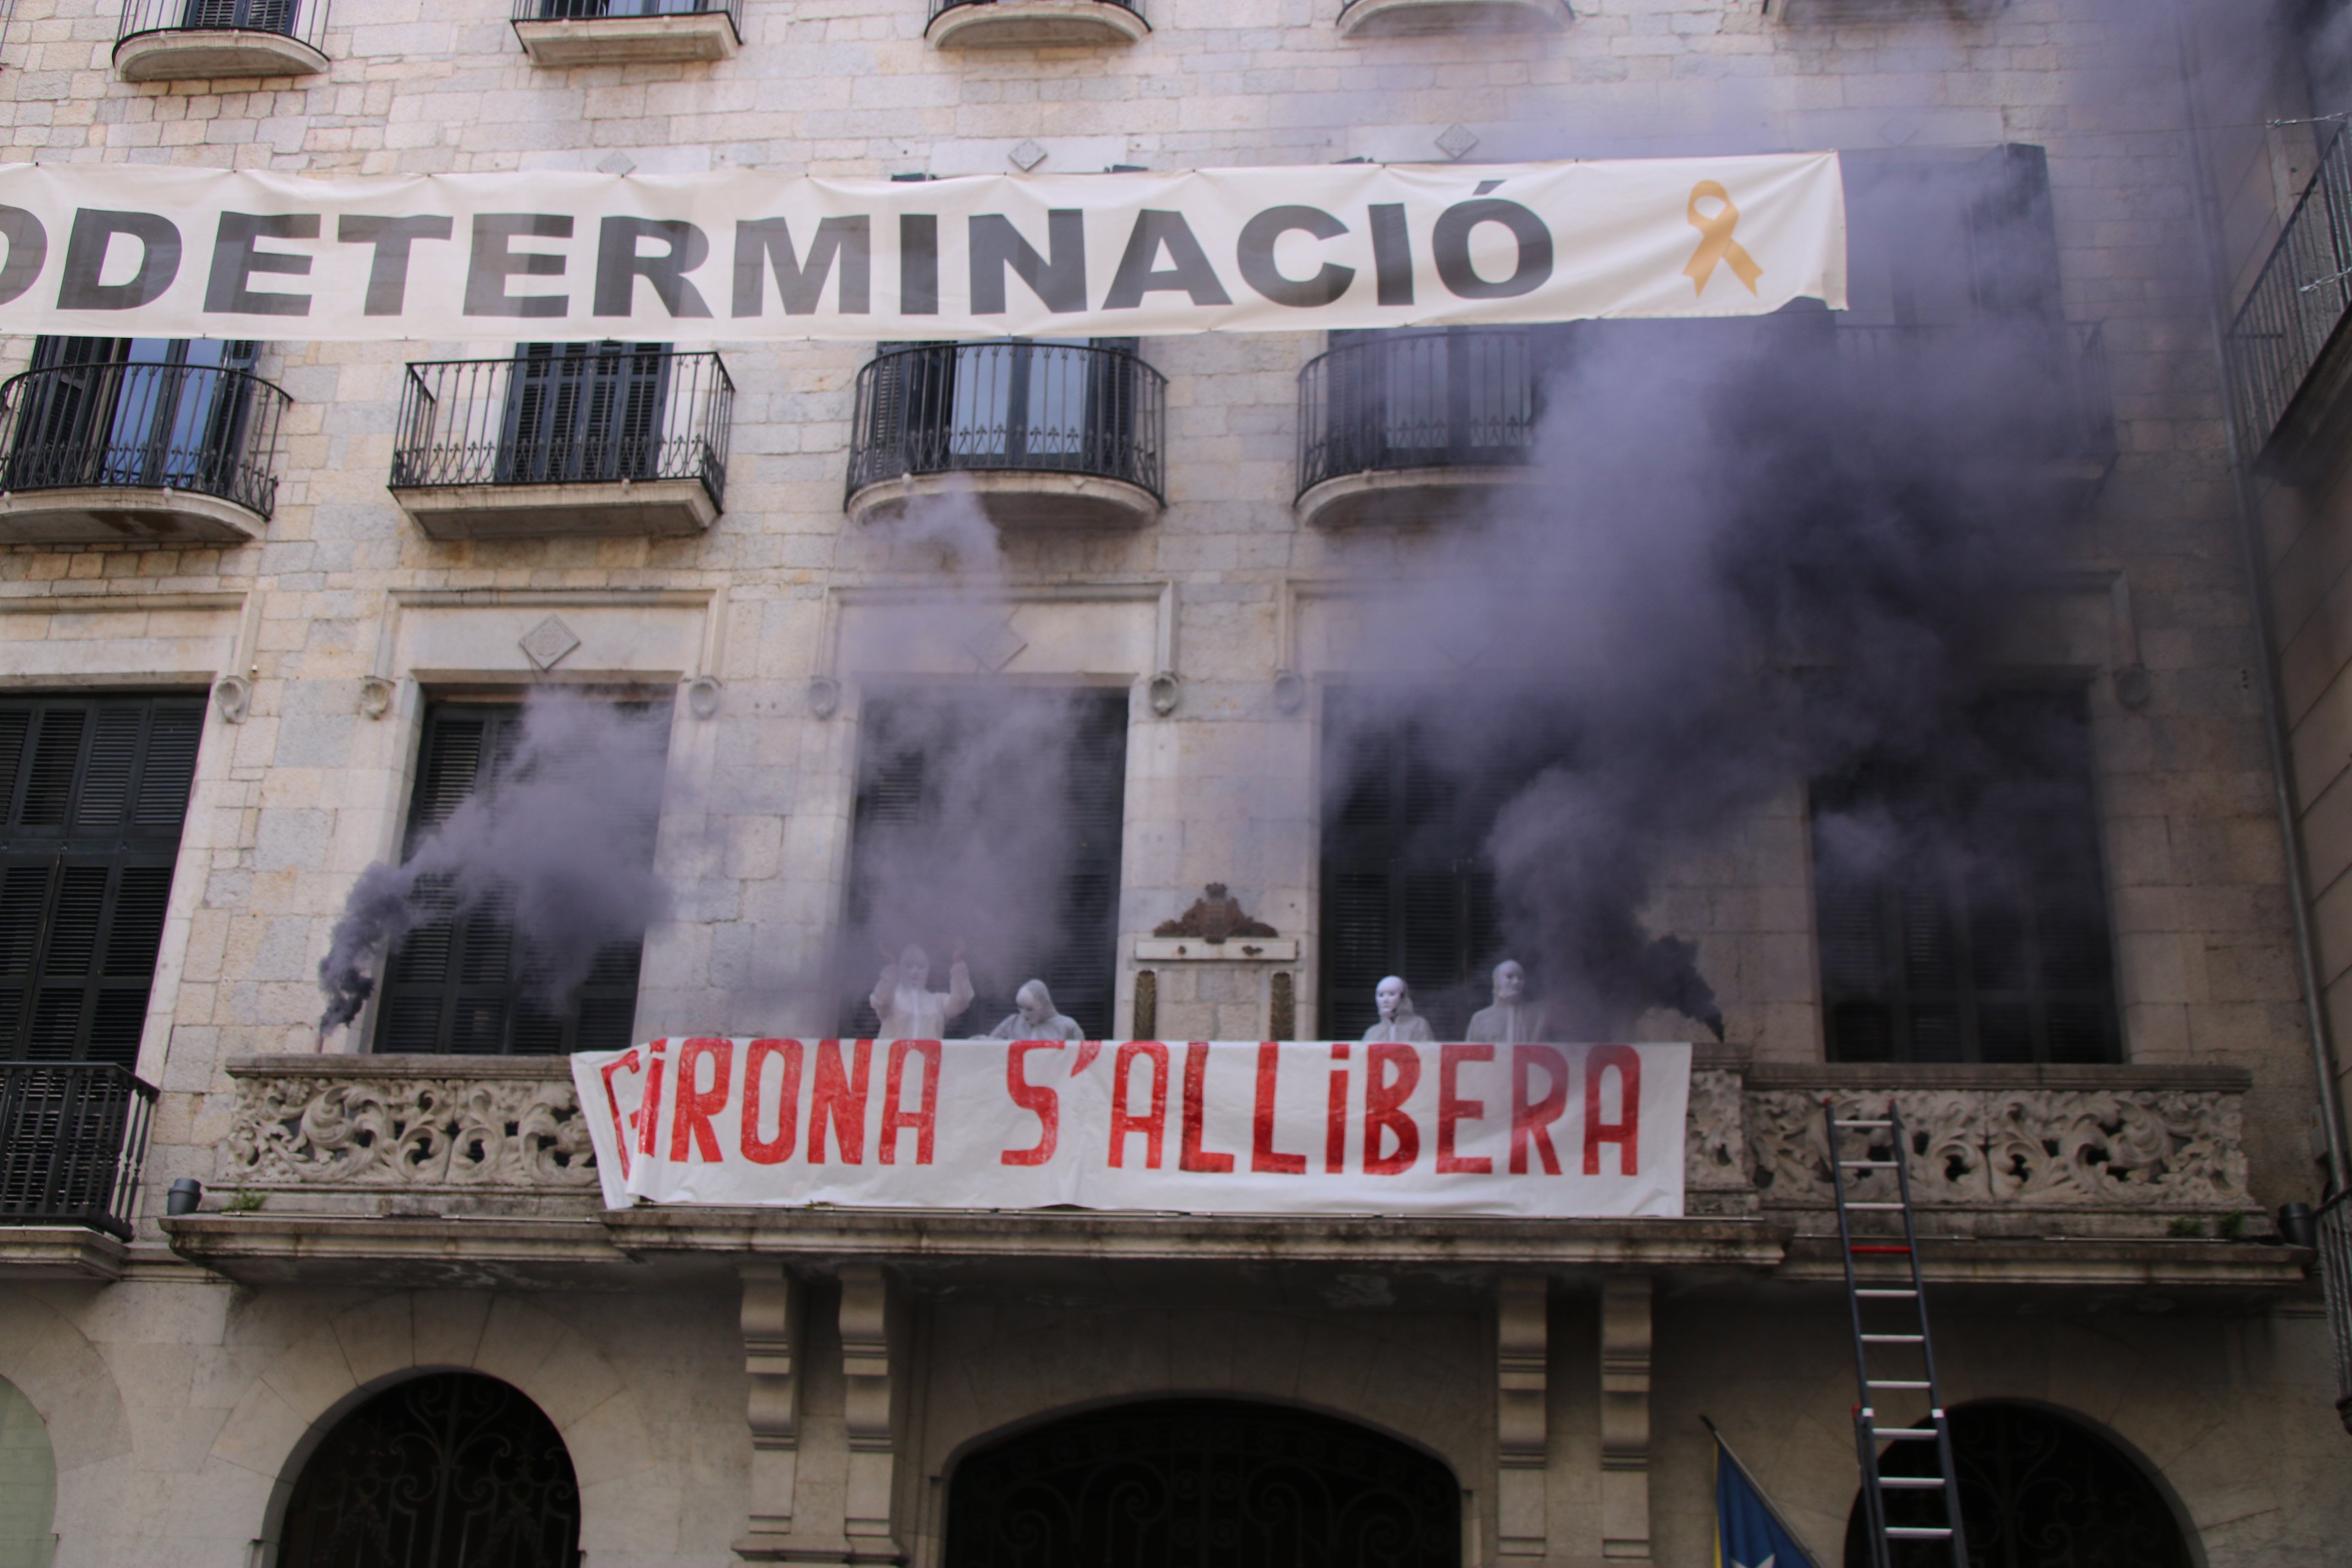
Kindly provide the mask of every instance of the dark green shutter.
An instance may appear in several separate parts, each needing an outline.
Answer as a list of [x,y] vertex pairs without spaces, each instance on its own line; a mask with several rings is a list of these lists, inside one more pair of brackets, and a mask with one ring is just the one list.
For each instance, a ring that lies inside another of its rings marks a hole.
[[[1061,821],[1068,829],[1059,876],[1056,921],[1034,951],[1015,955],[1004,973],[973,973],[976,1001],[950,1027],[969,1035],[983,1035],[1013,1008],[1013,994],[1027,978],[1044,979],[1057,1006],[1094,1038],[1111,1036],[1117,981],[1118,900],[1121,873],[1129,692],[1124,689],[996,694],[994,701],[1067,705]],[[940,809],[939,781],[954,771],[940,752],[963,745],[977,726],[991,722],[994,708],[954,692],[869,696],[863,708],[858,791],[854,814],[838,1027],[845,1037],[870,1037],[879,1026],[868,1000],[884,942],[922,941],[931,954],[933,989],[946,985],[950,931],[878,931],[872,930],[871,868],[887,850],[892,829],[926,826]]]
[[[642,938],[635,937],[604,944],[577,992],[551,1005],[536,980],[528,945],[519,940],[504,906],[496,900],[458,915],[447,889],[426,886],[422,895],[447,911],[416,928],[398,944],[386,965],[374,1049],[382,1053],[537,1055],[623,1048],[633,1041]],[[522,713],[520,706],[439,702],[429,707],[404,853],[405,857],[470,797],[497,781],[511,763],[521,737]]]
[[[2081,691],[2006,691],[1984,701],[1945,757],[1905,764],[1877,757],[1813,788],[1816,911],[1828,1056],[1842,1062],[2104,1063],[2121,1058],[2086,711]],[[1865,818],[1883,826],[1874,858],[1844,853],[1845,836],[1821,830],[1829,817]]]
[[6,791],[0,826],[0,1059],[135,1064],[201,736],[205,704],[195,697],[105,697],[90,699],[23,699],[0,701],[0,785]]
[[1433,731],[1408,707],[1373,693],[1336,689],[1325,700],[1325,776],[1336,785],[1322,836],[1320,1027],[1327,1038],[1359,1037],[1376,1018],[1373,993],[1381,977],[1401,974],[1412,989],[1416,1009],[1442,1037],[1454,1037],[1486,999],[1482,977],[1499,955],[1500,924],[1494,872],[1483,848],[1512,780],[1491,769],[1469,788],[1439,763]]
[[667,344],[598,342],[521,344],[511,365],[499,465],[500,482],[532,483],[646,478],[656,474],[671,354]]

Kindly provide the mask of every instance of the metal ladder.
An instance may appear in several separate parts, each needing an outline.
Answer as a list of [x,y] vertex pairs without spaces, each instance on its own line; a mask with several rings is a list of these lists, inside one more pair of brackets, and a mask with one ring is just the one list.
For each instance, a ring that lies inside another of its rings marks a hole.
[[[1873,1568],[1893,1568],[1893,1542],[1913,1541],[1946,1542],[1953,1568],[1969,1568],[1951,1440],[1935,1370],[1907,1175],[1906,1141],[1898,1109],[1890,1098],[1883,1118],[1840,1119],[1833,1099],[1823,1098],[1841,1252],[1849,1302],[1859,1394],[1853,1417]],[[1933,1477],[1881,1477],[1882,1444],[1931,1440],[1936,1446],[1937,1474]],[[1946,1523],[1937,1526],[1894,1526],[1886,1521],[1885,1491],[1933,1492],[1941,1501]],[[1876,1401],[1881,1393],[1923,1394],[1928,1407],[1927,1426],[1880,1427]],[[1909,1264],[1909,1286],[1864,1285],[1857,1276],[1856,1258],[1901,1257]],[[1892,1169],[1895,1173],[1898,1201],[1867,1201],[1849,1196],[1848,1173]],[[1876,1373],[1870,1358],[1914,1349],[1922,1365],[1916,1376],[1893,1377]],[[1900,1218],[1900,1237],[1880,1230],[1856,1234],[1856,1221]],[[1909,1316],[1872,1327],[1865,1315],[1884,1318],[1907,1305]],[[1857,1133],[1864,1146],[1860,1157],[1848,1157],[1845,1145]]]

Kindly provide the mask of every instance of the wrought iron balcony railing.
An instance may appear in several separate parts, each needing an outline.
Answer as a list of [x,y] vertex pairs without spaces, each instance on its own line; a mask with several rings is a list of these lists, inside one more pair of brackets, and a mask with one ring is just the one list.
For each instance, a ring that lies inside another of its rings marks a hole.
[[538,345],[510,359],[413,363],[408,366],[389,482],[394,489],[483,486],[524,486],[698,479],[713,503],[723,502],[733,386],[717,353],[610,344]]
[[1165,378],[1127,349],[1013,340],[967,344],[923,344],[885,351],[859,372],[846,489],[850,496],[875,483],[908,476],[953,472],[1020,471],[1089,476],[1125,481],[1162,500]]
[[1298,494],[1335,477],[1374,471],[1517,465],[1531,461],[1543,406],[1541,379],[1545,339],[1525,330],[1504,328],[1383,332],[1335,347],[1308,363],[1299,374],[1300,425]]
[[726,15],[740,33],[742,0],[513,0],[511,19],[518,22],[544,21],[573,21],[679,16]]
[[0,1225],[83,1225],[130,1240],[138,1184],[157,1089],[110,1063],[0,1063]]
[[91,363],[26,371],[0,386],[0,490],[18,492],[97,487],[187,490],[220,498],[268,518],[276,494],[275,458],[288,394],[242,370],[189,364]]
[[118,33],[118,43],[148,34],[173,32],[258,32],[293,38],[324,54],[329,9],[328,0],[125,0]]
[[[930,0],[928,22],[934,21],[950,11],[963,7],[1001,3],[1001,0]],[[1139,7],[1129,0],[1102,0],[1107,4],[1114,5],[1124,10],[1140,15]]]
[[2338,132],[2322,154],[2319,165],[2232,321],[2227,339],[2242,456],[2249,461],[2265,451],[2352,308],[2352,139]]

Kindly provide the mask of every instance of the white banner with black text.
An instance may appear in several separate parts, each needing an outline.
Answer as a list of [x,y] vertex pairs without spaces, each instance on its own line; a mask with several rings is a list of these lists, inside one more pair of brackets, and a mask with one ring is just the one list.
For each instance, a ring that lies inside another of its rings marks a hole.
[[751,171],[667,177],[554,172],[341,178],[120,164],[0,165],[0,332],[308,340],[620,339],[698,345],[725,341],[1120,336],[1763,314],[1803,297],[1845,306],[1845,216],[1836,153],[1481,165],[1324,165],[1155,173],[966,176],[923,182],[806,177]]
[[635,1203],[976,1209],[1077,1208],[1207,1214],[1352,1214],[1593,1217],[1678,1216],[1683,1213],[1689,1045],[926,1040],[678,1037],[570,1058],[609,1208]]

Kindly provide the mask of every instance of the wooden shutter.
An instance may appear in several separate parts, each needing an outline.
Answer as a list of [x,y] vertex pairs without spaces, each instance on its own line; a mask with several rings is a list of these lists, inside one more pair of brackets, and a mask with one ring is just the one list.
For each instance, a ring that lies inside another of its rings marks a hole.
[[6,791],[0,826],[0,1059],[135,1064],[204,722],[201,698],[107,697],[92,699],[23,699],[0,701],[0,787]]
[[[2086,712],[2080,691],[2002,692],[1979,705],[1967,734],[1940,757],[1902,763],[1879,756],[1813,788],[1816,912],[1828,1056],[1841,1061],[2101,1063],[2121,1058]],[[1876,847],[1868,857],[1844,849],[1849,836],[1822,828],[1829,818],[1869,819]]]
[[[1029,952],[1015,954],[1003,973],[974,973],[975,1002],[950,1027],[982,1035],[1013,1008],[1013,994],[1027,978],[1044,979],[1058,1008],[1096,1038],[1111,1035],[1116,990],[1118,899],[1121,874],[1129,692],[1122,688],[1029,693],[1025,700],[1067,707],[1061,823],[1066,826],[1055,924]],[[991,719],[961,694],[908,693],[868,698],[864,705],[858,792],[854,815],[838,1026],[846,1037],[868,1037],[879,1027],[868,998],[879,956],[876,942],[919,934],[934,946],[948,934],[873,931],[871,881],[892,829],[924,826],[940,811],[939,780],[953,773],[946,751],[965,745],[972,728]],[[933,951],[933,988],[945,985],[946,951]],[[997,693],[1006,702],[1025,698]]]
[[[425,886],[421,894],[446,911],[416,928],[398,944],[386,964],[374,1050],[393,1054],[539,1055],[620,1048],[632,1042],[643,939],[635,936],[600,948],[583,982],[570,997],[551,1003],[538,984],[529,946],[517,936],[504,902],[495,900],[458,914],[448,889]],[[429,708],[404,853],[408,855],[477,792],[488,788],[511,766],[521,737],[522,712],[519,706],[438,701]]]
[[1454,1037],[1485,999],[1484,974],[1500,956],[1501,932],[1495,875],[1483,848],[1500,807],[1525,775],[1525,769],[1485,769],[1469,784],[1442,764],[1432,730],[1407,704],[1377,693],[1336,689],[1325,696],[1325,775],[1336,787],[1322,837],[1320,1028],[1328,1038],[1360,1036],[1375,1019],[1374,988],[1384,975],[1401,974],[1412,989],[1415,1006],[1442,1037]]
[[2038,145],[2009,144],[1992,149],[1972,167],[1967,216],[1974,300],[1979,309],[2000,314],[2053,321],[2063,318],[2059,255],[2046,151]]

